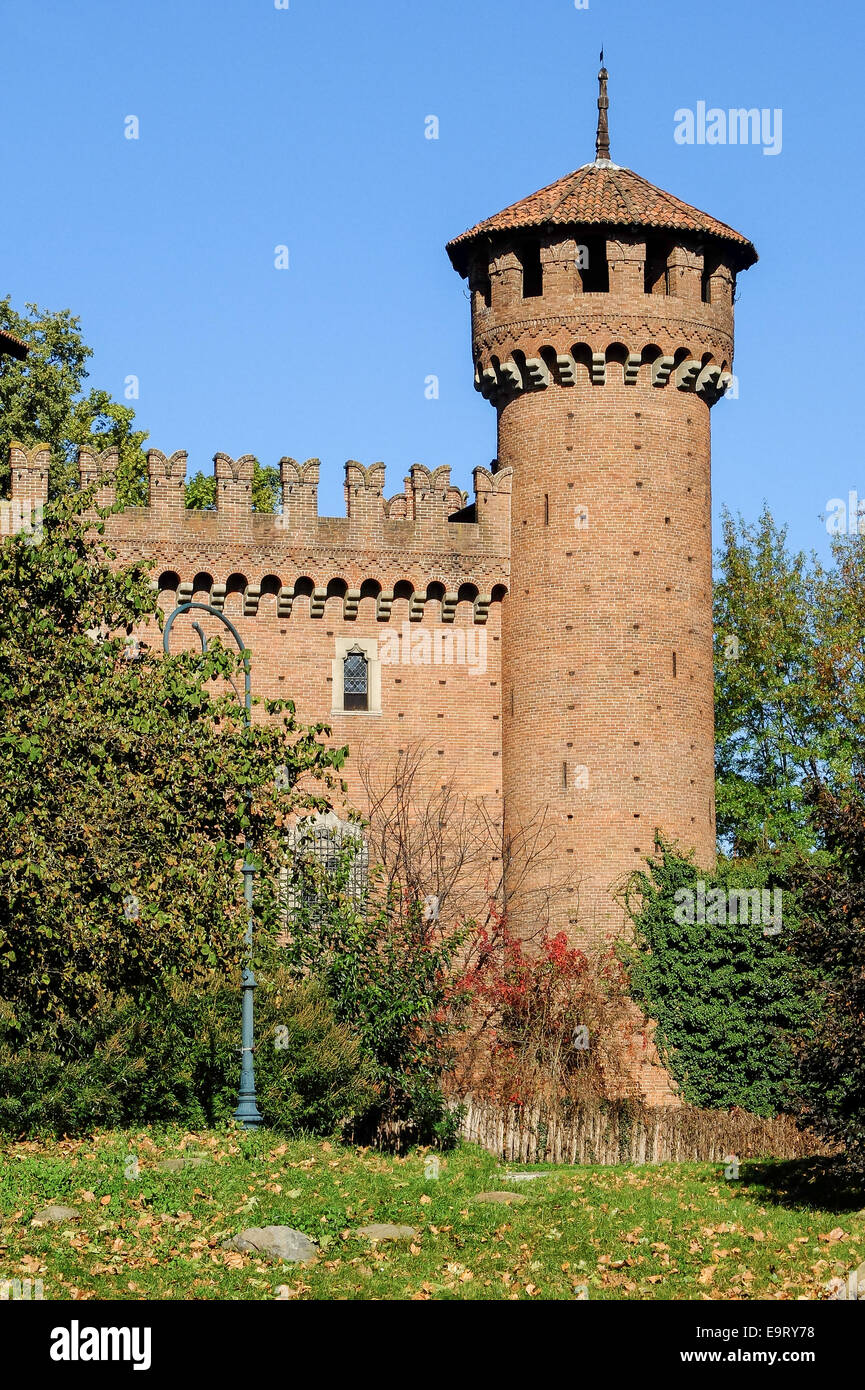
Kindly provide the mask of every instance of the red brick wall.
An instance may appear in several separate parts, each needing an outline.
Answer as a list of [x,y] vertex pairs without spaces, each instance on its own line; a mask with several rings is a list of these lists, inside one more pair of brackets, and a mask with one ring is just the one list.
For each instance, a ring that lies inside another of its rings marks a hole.
[[503,747],[506,802],[513,822],[547,815],[556,828],[560,859],[576,878],[570,903],[559,903],[556,924],[582,933],[609,918],[609,886],[651,852],[656,826],[710,863],[714,852],[713,696],[708,405],[692,394],[650,386],[646,372],[636,386],[624,386],[619,378],[599,388],[582,379],[577,386],[522,394],[502,407],[499,423],[500,459],[513,466],[511,590],[504,613]]
[[[543,293],[522,299],[521,232],[501,233],[480,245],[470,269],[476,386],[497,406],[499,466],[512,470],[511,583],[503,614],[503,737],[505,829],[514,844],[543,823],[554,850],[547,864],[513,874],[512,923],[530,933],[549,898],[550,925],[579,939],[608,932],[622,924],[610,892],[652,850],[656,828],[710,865],[715,850],[711,567],[710,412],[721,376],[731,366],[733,341],[732,272],[714,250],[710,302],[703,302],[703,251],[691,242],[668,242],[666,275],[645,293],[646,242],[639,231],[599,239],[595,228],[566,240],[555,228],[542,238]],[[574,262],[585,239],[593,256],[607,254],[609,291],[585,293]]]

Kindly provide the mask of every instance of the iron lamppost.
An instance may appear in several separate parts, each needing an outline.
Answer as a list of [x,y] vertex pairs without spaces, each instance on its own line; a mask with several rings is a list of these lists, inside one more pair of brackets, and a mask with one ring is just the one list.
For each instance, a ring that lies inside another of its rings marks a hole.
[[[250,861],[248,835],[244,833],[244,860],[243,865],[244,891],[247,913],[245,940],[247,958],[242,974],[242,1059],[238,1102],[233,1117],[248,1129],[255,1129],[262,1125],[263,1119],[257,1107],[253,1059],[254,1043],[254,998],[255,980],[251,965],[253,938],[253,880],[255,871]],[[247,731],[251,728],[251,693],[250,654],[237,629],[225,615],[209,604],[186,602],[176,607],[166,621],[163,638],[163,648],[167,655],[170,650],[170,633],[176,617],[193,610],[199,610],[218,619],[231,633],[243,658],[244,676],[244,724]],[[203,654],[207,652],[207,638],[199,623],[193,620],[193,628],[198,634]]]

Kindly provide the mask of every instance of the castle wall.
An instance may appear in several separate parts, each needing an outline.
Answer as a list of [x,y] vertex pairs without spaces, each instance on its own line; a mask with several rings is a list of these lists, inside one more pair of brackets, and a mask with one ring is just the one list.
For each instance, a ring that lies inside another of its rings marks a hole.
[[[339,810],[366,810],[361,764],[374,782],[392,770],[401,751],[422,748],[430,787],[454,780],[466,797],[482,801],[493,825],[501,821],[501,608],[508,581],[510,474],[476,468],[474,503],[450,484],[449,470],[412,466],[403,491],[386,500],[384,465],[346,464],[346,517],[319,517],[317,507],[318,461],[281,460],[283,511],[278,516],[251,511],[252,457],[215,456],[216,509],[198,510],[184,507],[187,454],[148,452],[150,506],[128,508],[105,519],[105,538],[120,563],[149,560],[163,612],[186,600],[212,604],[234,623],[252,654],[252,691],[262,699],[291,698],[301,722],[329,724],[331,745],[350,747],[344,775],[348,790]],[[46,501],[49,450],[12,448],[12,501],[26,509]],[[341,695],[342,659],[356,645],[369,657],[374,697],[369,711],[345,711]],[[79,451],[81,485],[95,485],[97,505],[111,507],[116,453]],[[191,619],[179,618],[172,632],[172,645],[198,647]],[[137,635],[155,647],[162,647],[156,623]],[[206,632],[224,634],[216,621],[195,613]]]

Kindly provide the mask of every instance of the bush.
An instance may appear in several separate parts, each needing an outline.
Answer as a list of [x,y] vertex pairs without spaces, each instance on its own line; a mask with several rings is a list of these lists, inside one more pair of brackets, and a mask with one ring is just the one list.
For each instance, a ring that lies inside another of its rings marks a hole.
[[[66,1027],[60,1036],[22,1027],[7,1007],[0,1015],[0,1131],[13,1134],[40,1132],[74,1134],[104,1127],[173,1122],[192,1128],[229,1121],[236,1104],[240,1065],[240,1000],[237,985],[209,975],[195,984],[177,984],[160,1007],[141,1011],[129,996],[105,997],[87,1019]],[[375,1098],[368,1067],[350,1028],[338,1022],[322,988],[311,980],[298,984],[278,970],[264,980],[256,993],[256,1078],[259,1106],[266,1124],[283,1133],[331,1134]]]
[[[726,921],[697,920],[711,917],[712,890],[774,890],[781,881],[770,861],[721,861],[715,873],[707,873],[660,841],[658,856],[633,878],[625,900],[637,934],[633,946],[624,948],[634,997],[657,1026],[655,1041],[663,1061],[679,1084],[685,1101],[700,1107],[721,1108],[736,1106],[757,1115],[769,1116],[792,1106],[792,1082],[796,1069],[793,1047],[811,1028],[816,1004],[805,972],[793,951],[797,923],[795,896],[783,887],[783,930],[766,936],[758,922],[733,923],[730,912],[715,913]],[[699,881],[705,884],[705,911],[689,913],[687,892],[696,898]]]
[[455,1142],[458,1122],[442,1091],[442,1078],[451,1062],[451,1037],[460,1025],[464,992],[454,975],[463,947],[473,931],[472,923],[443,924],[425,914],[423,904],[393,885],[384,885],[380,871],[372,871],[364,893],[350,892],[357,841],[349,836],[334,853],[325,873],[313,856],[296,855],[289,893],[289,928],[284,939],[284,960],[296,979],[319,978],[338,1019],[355,1029],[375,1083],[375,1097],[352,1129],[356,1142],[432,1143],[445,1148]]
[[503,916],[490,912],[490,928],[479,931],[474,942],[471,963],[461,982],[471,1001],[472,1024],[460,1052],[456,1078],[458,1088],[506,1105],[539,1100],[566,1107],[632,1089],[629,1037],[635,1032],[635,1011],[627,996],[625,970],[613,951],[590,953],[570,947],[564,932],[528,945],[511,935]]

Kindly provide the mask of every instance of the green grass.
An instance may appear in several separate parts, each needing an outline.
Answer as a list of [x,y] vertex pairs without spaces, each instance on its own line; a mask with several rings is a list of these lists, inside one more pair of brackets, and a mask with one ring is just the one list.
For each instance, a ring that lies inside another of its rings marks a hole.
[[[504,1165],[472,1146],[441,1157],[438,1180],[424,1177],[428,1155],[418,1150],[403,1158],[311,1140],[281,1141],[271,1133],[247,1134],[229,1130],[187,1134],[179,1130],[102,1134],[86,1140],[0,1144],[0,1279],[42,1279],[45,1299],[272,1299],[281,1284],[284,1297],[312,1299],[573,1299],[584,1284],[590,1299],[820,1299],[826,1281],[865,1259],[865,1212],[861,1193],[846,1201],[814,1192],[810,1200],[790,1193],[803,1164],[741,1164],[739,1180],[725,1180],[722,1164],[557,1168],[535,1182],[507,1184]],[[222,1250],[222,1242],[244,1226],[291,1224],[321,1243],[321,1255],[314,1267],[282,1266]],[[374,1220],[408,1224],[419,1231],[414,1243],[374,1247],[354,1230]],[[80,1220],[42,1230],[29,1225],[36,1210],[52,1202],[79,1207]],[[185,1147],[207,1154],[207,1163],[175,1173],[157,1171],[157,1161],[181,1155]],[[509,1208],[472,1202],[477,1193],[498,1189],[520,1191],[529,1202]],[[138,1156],[138,1178],[132,1177],[129,1156]]]

